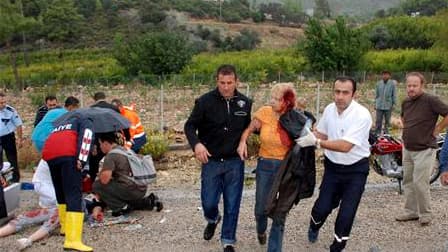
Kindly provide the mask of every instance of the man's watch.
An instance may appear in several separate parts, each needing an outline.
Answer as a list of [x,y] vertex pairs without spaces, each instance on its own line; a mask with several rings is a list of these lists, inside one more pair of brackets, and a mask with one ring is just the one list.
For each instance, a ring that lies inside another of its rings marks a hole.
[[319,150],[321,147],[321,139],[318,138],[316,141],[316,146]]

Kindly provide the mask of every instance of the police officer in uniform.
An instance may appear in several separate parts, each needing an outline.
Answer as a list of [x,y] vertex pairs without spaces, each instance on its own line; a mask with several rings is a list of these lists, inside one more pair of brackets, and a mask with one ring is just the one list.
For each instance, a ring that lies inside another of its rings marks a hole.
[[12,107],[6,104],[7,100],[5,93],[0,92],[0,155],[0,168],[3,168],[3,150],[5,150],[6,156],[12,167],[14,167],[13,173],[13,177],[12,181],[17,183],[20,179],[20,176],[17,158],[17,153],[15,132],[17,132],[17,142],[19,149],[22,145],[22,121],[16,110]]

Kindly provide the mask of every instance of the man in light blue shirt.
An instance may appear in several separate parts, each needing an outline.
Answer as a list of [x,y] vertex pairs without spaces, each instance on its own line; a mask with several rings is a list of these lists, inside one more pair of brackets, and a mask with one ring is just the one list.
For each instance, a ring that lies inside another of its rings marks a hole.
[[376,123],[375,132],[377,135],[381,134],[382,122],[384,117],[385,124],[384,127],[384,133],[389,135],[390,121],[393,107],[396,103],[396,92],[395,81],[391,79],[391,73],[388,71],[382,71],[382,80],[377,82],[376,89],[375,107],[376,111]]
[[[12,107],[7,104],[7,98],[4,92],[0,92],[0,168],[3,168],[3,150],[5,150],[6,156],[8,160],[13,168],[13,175],[12,182],[19,182],[20,176],[17,158],[17,148],[22,146],[22,121],[16,110]],[[15,132],[17,132],[17,147],[16,146],[16,141]]]

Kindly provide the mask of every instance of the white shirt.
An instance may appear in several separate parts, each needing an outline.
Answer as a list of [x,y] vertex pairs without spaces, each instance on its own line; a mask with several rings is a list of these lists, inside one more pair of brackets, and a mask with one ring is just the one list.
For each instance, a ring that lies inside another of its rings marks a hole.
[[345,165],[350,165],[357,162],[363,158],[370,156],[370,145],[368,141],[369,134],[372,124],[372,120],[370,112],[366,108],[355,101],[353,99],[349,106],[340,114],[338,114],[337,108],[334,102],[330,104],[326,107],[320,120],[317,126],[318,131],[328,136],[328,140],[346,140],[354,145],[350,151],[346,153],[327,150],[324,150],[324,155],[334,163]]
[[39,195],[39,205],[44,208],[52,208],[56,207],[57,202],[55,193],[49,168],[47,162],[41,159],[37,167],[33,177],[32,181],[34,185],[34,189]]

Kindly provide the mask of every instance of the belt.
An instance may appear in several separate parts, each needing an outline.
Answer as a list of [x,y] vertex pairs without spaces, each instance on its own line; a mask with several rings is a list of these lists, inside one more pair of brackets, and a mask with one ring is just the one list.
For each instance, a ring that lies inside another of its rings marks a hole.
[[239,156],[235,156],[233,157],[226,157],[222,158],[218,157],[209,157],[208,159],[212,161],[219,162],[231,161],[239,159],[237,160],[241,160]]

